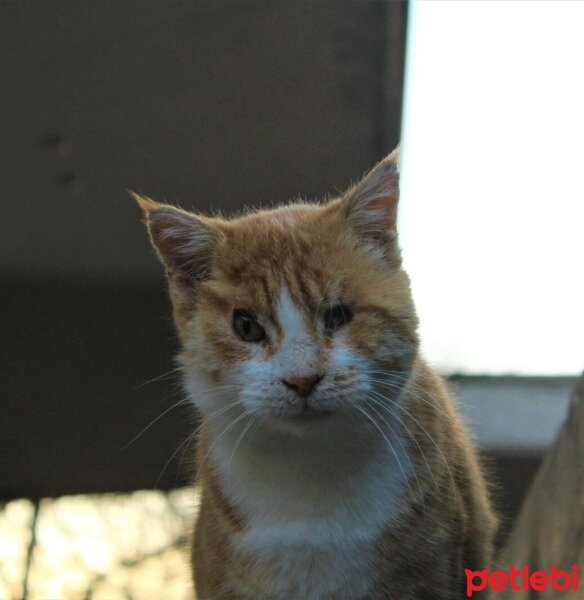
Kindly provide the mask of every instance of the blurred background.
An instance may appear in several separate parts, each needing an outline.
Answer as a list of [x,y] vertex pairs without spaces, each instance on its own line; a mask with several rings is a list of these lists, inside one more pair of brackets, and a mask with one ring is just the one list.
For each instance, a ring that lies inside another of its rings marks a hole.
[[196,210],[267,205],[295,197],[314,198],[342,191],[402,140],[404,150],[400,226],[405,263],[412,277],[427,357],[451,381],[496,480],[495,499],[504,517],[501,537],[505,535],[536,469],[565,415],[572,387],[584,364],[583,195],[584,83],[582,79],[584,4],[572,2],[397,2],[378,0],[296,0],[98,1],[41,0],[0,3],[0,188],[0,327],[3,338],[0,373],[3,408],[0,437],[0,598],[126,598],[163,597],[188,597],[188,578],[180,558],[186,525],[196,509],[196,497],[185,485],[191,480],[190,439],[195,415],[184,405],[173,361],[176,346],[162,271],[150,247],[138,212],[125,191],[131,189]]

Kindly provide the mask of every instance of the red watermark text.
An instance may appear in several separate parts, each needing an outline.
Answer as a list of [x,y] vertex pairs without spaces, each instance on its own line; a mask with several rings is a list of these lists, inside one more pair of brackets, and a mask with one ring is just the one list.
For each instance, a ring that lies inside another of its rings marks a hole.
[[568,570],[559,570],[553,565],[549,571],[541,570],[530,571],[527,565],[521,568],[511,565],[508,571],[487,569],[476,571],[465,569],[466,581],[466,595],[470,598],[475,592],[479,592],[488,588],[493,591],[504,591],[508,589],[519,591],[545,591],[549,589],[553,589],[560,592],[579,589],[579,567],[575,564]]

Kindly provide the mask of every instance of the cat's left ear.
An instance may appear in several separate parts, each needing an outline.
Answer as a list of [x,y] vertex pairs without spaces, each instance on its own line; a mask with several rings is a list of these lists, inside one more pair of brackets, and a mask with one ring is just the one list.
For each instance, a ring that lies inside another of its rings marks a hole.
[[366,244],[379,247],[384,246],[397,238],[397,209],[399,198],[399,156],[400,150],[399,145],[394,151],[374,167],[361,181],[348,191],[342,201],[342,206],[348,219]]

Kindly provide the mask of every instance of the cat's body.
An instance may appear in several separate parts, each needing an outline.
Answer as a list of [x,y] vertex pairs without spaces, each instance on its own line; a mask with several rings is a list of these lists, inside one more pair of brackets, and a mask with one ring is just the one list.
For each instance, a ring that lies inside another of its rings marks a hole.
[[[411,479],[411,486],[404,484],[395,457],[379,433],[370,439],[371,447],[328,451],[326,457],[308,443],[287,450],[252,446],[236,451],[229,476],[229,460],[238,436],[226,434],[216,463],[205,461],[199,475],[203,495],[201,511],[192,551],[200,598],[354,599],[358,598],[416,600],[464,597],[464,568],[485,568],[490,562],[492,522],[473,451],[468,445],[440,380],[421,362],[411,386],[413,394],[405,394],[403,408],[416,414],[416,422],[400,414],[425,455],[407,434],[390,439]],[[207,454],[212,437],[204,434],[200,439],[199,455]],[[430,393],[437,407],[427,405],[425,395]],[[405,445],[413,465],[402,456]],[[399,423],[391,422],[392,429],[399,432]],[[424,430],[431,432],[437,448]],[[227,491],[230,479],[234,492]]]
[[324,205],[300,204],[252,214],[230,221],[198,217],[141,198],[153,240],[167,269],[176,322],[183,349],[180,357],[187,390],[202,416],[197,453],[198,481],[201,487],[201,505],[192,545],[193,568],[198,600],[355,600],[359,599],[434,600],[464,597],[465,568],[478,570],[489,566],[495,524],[474,450],[461,425],[443,383],[418,357],[417,319],[396,242],[397,168],[393,154],[343,197]]

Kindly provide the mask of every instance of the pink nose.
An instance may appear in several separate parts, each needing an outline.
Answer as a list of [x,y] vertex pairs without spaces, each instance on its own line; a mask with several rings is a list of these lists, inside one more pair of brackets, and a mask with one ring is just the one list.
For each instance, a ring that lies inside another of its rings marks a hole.
[[282,380],[283,384],[290,389],[296,392],[300,397],[307,397],[321,380],[325,376],[322,374],[313,374],[308,376],[292,376]]

